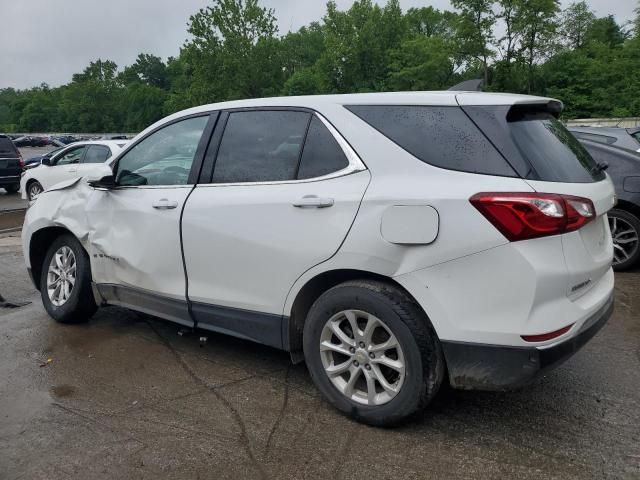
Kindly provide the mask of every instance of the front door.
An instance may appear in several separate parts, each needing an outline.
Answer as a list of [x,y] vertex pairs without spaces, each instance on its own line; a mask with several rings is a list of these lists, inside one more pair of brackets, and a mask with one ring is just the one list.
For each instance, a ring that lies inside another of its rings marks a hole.
[[193,314],[199,326],[233,334],[277,347],[282,347],[281,320],[286,296],[296,279],[311,267],[328,259],[337,251],[348,232],[371,176],[346,144],[321,117],[305,111],[285,110],[249,110],[231,112],[222,116],[208,152],[218,151],[211,179],[195,188],[188,201],[183,215],[182,228],[189,297]]
[[106,191],[96,190],[91,198],[92,205],[88,209],[93,217],[89,222],[95,227],[90,234],[92,270],[94,279],[102,296],[111,303],[125,305],[185,324],[191,324],[186,303],[186,287],[181,248],[179,223],[183,206],[193,187],[192,170],[199,169],[197,159],[202,157],[202,151],[208,139],[200,141],[211,129],[212,116],[207,114],[177,121],[165,126],[145,137],[117,159],[114,165],[114,174],[117,188]]

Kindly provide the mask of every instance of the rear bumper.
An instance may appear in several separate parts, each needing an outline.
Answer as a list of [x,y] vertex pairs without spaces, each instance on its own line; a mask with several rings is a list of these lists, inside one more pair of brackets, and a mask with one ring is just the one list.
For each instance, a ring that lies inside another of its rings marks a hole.
[[21,176],[22,175],[19,174],[15,175],[0,175],[0,186],[5,185],[10,185],[19,184],[20,182]]
[[569,358],[591,339],[605,324],[613,312],[614,299],[612,294],[601,308],[589,317],[575,335],[563,342],[547,348],[502,346],[448,341],[441,342],[448,367],[450,382],[453,388],[500,391],[513,389],[528,383],[541,374],[546,372],[557,366]]

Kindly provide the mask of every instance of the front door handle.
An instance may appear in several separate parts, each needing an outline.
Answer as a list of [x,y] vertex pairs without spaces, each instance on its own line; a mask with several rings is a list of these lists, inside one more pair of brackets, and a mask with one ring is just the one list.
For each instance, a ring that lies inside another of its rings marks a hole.
[[153,208],[160,210],[166,210],[173,209],[177,208],[179,202],[175,201],[169,201],[168,199],[164,198],[156,201],[152,204]]
[[334,198],[320,197],[313,195],[307,195],[293,203],[293,207],[304,208],[325,208],[330,207],[334,205]]

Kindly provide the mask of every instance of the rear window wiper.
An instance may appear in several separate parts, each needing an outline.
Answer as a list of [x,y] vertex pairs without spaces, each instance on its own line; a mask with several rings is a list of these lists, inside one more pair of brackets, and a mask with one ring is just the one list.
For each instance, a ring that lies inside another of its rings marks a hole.
[[603,161],[604,162],[597,162],[595,166],[591,168],[590,173],[593,174],[597,174],[603,172],[608,169],[609,165],[608,163]]

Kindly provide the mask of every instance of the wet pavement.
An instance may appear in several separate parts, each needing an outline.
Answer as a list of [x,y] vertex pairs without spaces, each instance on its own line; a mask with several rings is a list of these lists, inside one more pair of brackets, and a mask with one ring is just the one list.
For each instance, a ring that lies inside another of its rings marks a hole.
[[561,367],[527,387],[512,393],[459,392],[444,388],[427,410],[399,429],[378,429],[357,424],[337,413],[321,399],[310,380],[304,365],[292,366],[286,353],[229,337],[207,333],[208,341],[200,345],[199,335],[177,335],[181,327],[116,307],[102,308],[87,325],[59,325],[47,317],[23,267],[18,237],[0,238],[0,293],[9,299],[33,302],[19,309],[0,309],[0,479],[191,478],[409,479],[420,478],[640,478],[640,273],[617,274],[616,311],[606,327],[581,351]]

